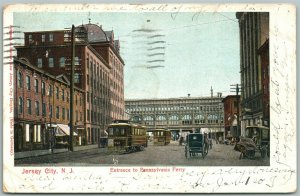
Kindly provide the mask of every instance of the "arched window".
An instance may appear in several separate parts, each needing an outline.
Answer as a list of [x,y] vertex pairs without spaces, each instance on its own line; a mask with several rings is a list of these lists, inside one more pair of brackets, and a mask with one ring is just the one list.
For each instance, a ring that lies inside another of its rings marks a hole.
[[160,116],[157,116],[156,121],[158,125],[166,125],[167,123],[166,117],[162,115],[158,115]]
[[218,116],[216,115],[209,115],[208,118],[208,123],[212,124],[213,123],[217,123],[218,120]]
[[152,116],[145,116],[144,118],[145,124],[150,125],[154,125],[154,120]]
[[192,119],[191,115],[187,115],[189,114],[185,115],[182,117],[182,124],[192,124]]
[[151,116],[147,116],[143,119],[146,121],[153,121],[153,117]]
[[174,125],[180,124],[179,123],[179,117],[175,115],[173,115],[169,117],[169,124]]
[[203,115],[199,114],[195,116],[195,124],[204,124],[205,123],[205,119]]

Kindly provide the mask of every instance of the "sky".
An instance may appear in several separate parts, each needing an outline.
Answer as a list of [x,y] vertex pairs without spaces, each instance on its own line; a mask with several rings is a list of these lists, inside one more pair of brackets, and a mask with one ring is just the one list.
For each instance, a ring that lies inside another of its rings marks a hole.
[[240,63],[239,48],[239,29],[237,20],[234,12],[228,13],[206,12],[202,13],[186,12],[175,15],[171,13],[163,12],[158,12],[154,13],[148,12],[82,12],[78,13],[68,12],[57,12],[53,13],[45,12],[14,12],[14,25],[20,25],[22,32],[30,31],[59,30],[76,25],[87,24],[91,18],[91,23],[101,25],[105,31],[114,30],[115,38],[120,40],[120,53],[125,63],[124,72],[124,77],[125,99],[168,98],[186,97],[189,93],[191,97],[210,96],[210,90],[212,86],[215,95],[220,91],[224,96],[235,93],[230,92],[230,85],[240,83],[239,67]]

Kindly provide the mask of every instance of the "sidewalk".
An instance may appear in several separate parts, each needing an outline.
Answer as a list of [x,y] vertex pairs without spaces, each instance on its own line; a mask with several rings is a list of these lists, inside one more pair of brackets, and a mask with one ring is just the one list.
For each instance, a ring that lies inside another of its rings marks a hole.
[[[30,157],[34,157],[39,156],[52,154],[51,149],[47,149],[43,150],[38,150],[28,151],[18,152],[14,153],[14,159],[20,159]],[[98,144],[92,144],[94,145],[78,146],[74,146],[73,149],[75,151],[79,151],[93,149],[98,148]],[[53,149],[53,154],[61,153],[70,151],[66,148],[62,148],[60,149]]]

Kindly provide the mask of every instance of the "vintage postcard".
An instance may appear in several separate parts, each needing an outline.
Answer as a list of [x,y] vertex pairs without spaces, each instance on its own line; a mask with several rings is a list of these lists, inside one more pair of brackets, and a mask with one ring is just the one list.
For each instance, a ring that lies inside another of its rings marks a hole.
[[296,107],[296,7],[289,4],[15,4],[4,7],[3,37],[3,191],[13,193],[278,193],[295,192],[297,188]]

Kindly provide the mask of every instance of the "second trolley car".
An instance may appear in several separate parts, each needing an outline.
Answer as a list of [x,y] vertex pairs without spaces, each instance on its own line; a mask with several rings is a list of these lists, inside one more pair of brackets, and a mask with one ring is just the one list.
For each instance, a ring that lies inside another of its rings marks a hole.
[[165,129],[155,129],[150,132],[153,132],[154,145],[168,145],[170,143],[171,137],[171,132],[169,130]]
[[132,123],[129,121],[115,121],[111,124],[110,124],[107,130],[108,136],[108,149],[115,150],[113,151],[128,152],[132,152],[142,150],[146,147],[147,147],[147,142],[146,127],[141,125]]

